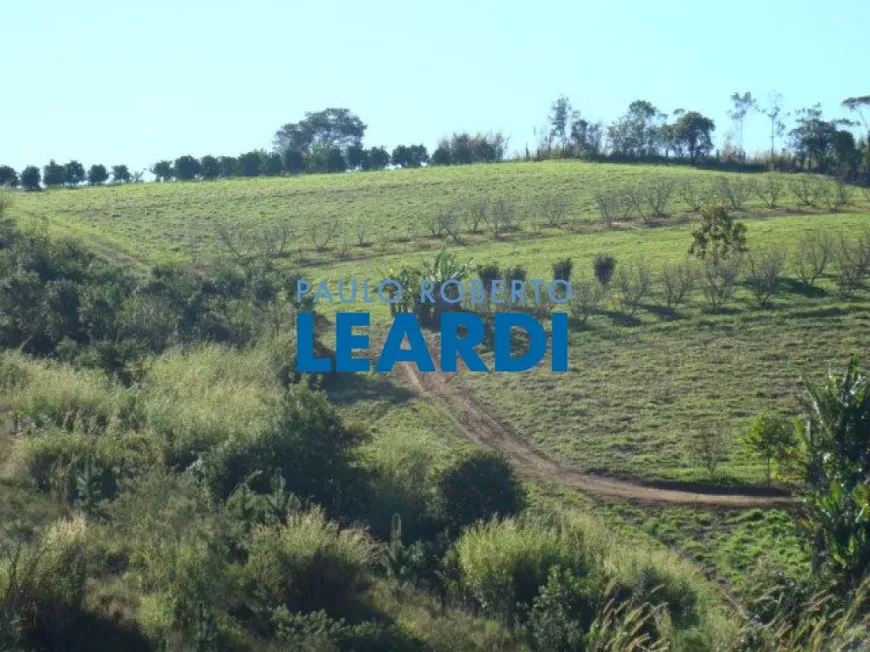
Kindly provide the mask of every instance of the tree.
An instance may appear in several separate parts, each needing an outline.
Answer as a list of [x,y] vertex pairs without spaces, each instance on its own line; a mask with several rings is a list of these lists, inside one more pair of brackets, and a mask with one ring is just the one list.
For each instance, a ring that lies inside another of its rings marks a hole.
[[153,165],[151,171],[159,182],[165,182],[172,179],[173,175],[172,163],[167,160],[161,160]]
[[747,452],[760,457],[765,464],[767,484],[770,484],[772,476],[772,465],[779,460],[784,460],[792,451],[796,444],[796,440],[793,424],[788,420],[772,414],[764,414],[755,418],[742,438],[742,443]]
[[733,251],[738,253],[746,251],[746,227],[742,223],[734,222],[733,217],[725,207],[714,205],[703,208],[701,213],[699,226],[692,232],[693,242],[689,250],[690,254],[702,259],[709,255],[715,259],[726,259]]
[[115,183],[128,183],[131,181],[132,177],[128,167],[125,165],[121,164],[112,166],[112,181]]
[[287,123],[275,133],[274,144],[276,152],[284,152],[288,147],[306,152],[316,145],[327,149],[338,148],[343,153],[348,147],[361,144],[367,126],[347,108],[328,108],[321,111],[305,113],[305,118],[297,123]]
[[263,163],[263,171],[265,176],[279,176],[283,173],[284,169],[282,158],[279,154],[274,153],[265,157]]
[[822,112],[820,103],[811,107],[802,109],[796,112],[796,118],[797,126],[789,132],[797,159],[801,165],[812,169],[813,165],[822,173],[826,172],[831,162],[836,156],[834,146],[840,126],[851,126],[855,124],[848,120],[838,119],[827,121],[822,118]]
[[346,162],[340,149],[336,147],[332,147],[327,153],[326,168],[329,173],[345,172],[347,168]]
[[691,450],[696,461],[707,470],[711,477],[715,475],[716,469],[726,458],[728,454],[728,440],[722,429],[718,425],[698,431],[691,444]]
[[775,156],[775,140],[783,136],[785,129],[785,125],[782,119],[788,115],[783,113],[783,109],[782,105],[783,99],[782,95],[776,91],[772,91],[769,95],[767,107],[763,111],[770,122],[770,127],[771,149],[770,154],[772,167]]
[[802,507],[798,525],[805,533],[813,550],[813,572],[830,571],[846,585],[853,585],[870,571],[870,379],[860,371],[857,357],[853,357],[843,375],[831,374],[820,385],[805,379],[804,419],[798,421],[796,432],[800,445],[797,466],[805,483],[801,496]]
[[61,185],[64,183],[65,175],[65,171],[63,166],[56,163],[54,159],[51,159],[49,163],[44,166],[42,175],[44,183],[46,187],[53,187]]
[[289,174],[294,175],[303,172],[305,168],[305,162],[303,152],[297,149],[289,148],[283,152],[283,166],[285,171]]
[[402,168],[407,168],[409,156],[408,147],[403,145],[398,145],[393,150],[391,157],[391,161],[392,165]]
[[242,155],[238,159],[238,172],[245,177],[253,177],[258,176],[261,172],[261,156],[259,151],[251,151]]
[[737,138],[738,144],[738,151],[742,161],[745,161],[745,151],[743,147],[744,138],[743,137],[745,120],[750,111],[757,110],[757,102],[752,96],[751,92],[747,91],[742,94],[735,92],[731,95],[732,109],[727,112],[734,124],[734,132]]
[[551,110],[548,120],[550,127],[549,135],[551,140],[557,140],[563,148],[568,146],[573,122],[578,115],[573,109],[569,100],[566,96],[562,95],[551,105]]
[[85,181],[86,175],[83,165],[78,160],[72,160],[64,165],[64,184],[71,187],[79,185]]
[[431,157],[430,162],[431,165],[450,165],[451,159],[450,150],[442,145],[436,148]]
[[200,162],[200,173],[203,179],[211,180],[220,176],[221,168],[219,160],[215,157],[211,155],[205,155]]
[[408,167],[417,168],[429,162],[429,156],[426,147],[421,144],[417,145],[408,146],[408,154],[407,165]]
[[233,177],[239,175],[239,165],[237,157],[227,156],[219,156],[220,177]]
[[95,164],[90,167],[87,177],[89,185],[97,185],[105,183],[109,178],[108,172],[105,166],[100,164]]
[[390,162],[390,155],[384,147],[372,147],[369,151],[369,159],[371,170],[381,170],[387,167]]
[[571,126],[571,144],[576,150],[578,155],[582,157],[597,157],[601,152],[604,132],[603,125],[599,122],[595,123],[591,123],[580,117],[579,113],[575,113],[575,118]]
[[22,172],[20,176],[20,184],[23,189],[30,191],[35,191],[41,189],[41,176],[39,168],[31,165],[26,167]]
[[368,169],[368,152],[360,146],[355,145],[348,148],[347,153],[347,160],[348,168],[352,170]]
[[19,184],[19,178],[14,168],[6,165],[0,165],[0,186],[17,187]]
[[614,152],[623,156],[638,157],[653,155],[657,153],[662,122],[666,116],[648,101],[636,100],[629,105],[628,110],[619,120],[608,128],[608,135]]
[[187,181],[195,179],[200,175],[201,169],[200,161],[191,155],[184,155],[175,160],[174,165],[175,176],[178,180]]
[[709,155],[713,148],[712,133],[715,129],[715,123],[710,119],[695,111],[690,111],[682,114],[670,130],[673,142],[679,146],[684,147],[689,157],[690,162],[695,162],[697,158]]

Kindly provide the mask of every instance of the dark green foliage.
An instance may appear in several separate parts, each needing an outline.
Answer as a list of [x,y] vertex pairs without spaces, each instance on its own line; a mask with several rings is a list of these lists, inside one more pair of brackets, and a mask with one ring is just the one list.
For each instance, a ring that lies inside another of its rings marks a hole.
[[305,162],[303,152],[297,149],[289,148],[284,151],[283,158],[283,166],[285,171],[289,174],[298,174],[303,172],[305,167]]
[[183,181],[187,181],[195,179],[201,174],[201,166],[199,160],[194,157],[189,155],[185,155],[176,159],[173,168],[175,177],[179,180]]
[[689,250],[690,254],[702,259],[709,255],[716,260],[728,258],[732,253],[739,254],[746,251],[746,228],[744,224],[734,221],[733,217],[725,207],[720,205],[712,205],[703,208],[701,212],[700,223],[692,232],[693,242]]
[[19,178],[14,168],[7,165],[0,165],[0,186],[17,187],[19,184]]
[[112,166],[112,181],[115,183],[128,183],[133,179],[129,169],[126,165],[121,164]]
[[599,598],[596,594],[596,587],[590,585],[590,580],[578,577],[569,570],[554,565],[550,570],[547,582],[541,589],[532,606],[529,619],[529,627],[536,649],[558,652],[571,652],[583,650],[584,635],[593,621],[597,610]]
[[203,179],[211,180],[221,176],[221,165],[219,160],[215,156],[207,155],[200,160],[200,172]]
[[831,374],[821,385],[806,380],[806,418],[799,422],[797,433],[801,446],[800,467],[805,486],[802,496],[802,513],[798,523],[812,545],[815,569],[828,571],[847,585],[857,583],[870,569],[870,379],[860,371],[857,357],[853,357],[843,375]]
[[483,283],[483,285],[488,295],[491,291],[492,283],[497,280],[502,278],[501,270],[497,264],[493,263],[481,266],[478,266],[477,271],[478,276]]
[[20,186],[26,190],[31,191],[39,190],[41,187],[41,174],[39,168],[31,165],[26,167],[22,172],[20,178]]
[[387,167],[390,162],[390,155],[384,147],[372,147],[369,151],[368,157],[369,161],[370,169],[375,170],[381,170]]
[[167,160],[161,160],[154,164],[151,170],[158,182],[163,182],[170,181],[174,174],[171,161]]
[[239,162],[235,157],[227,156],[222,156],[219,158],[220,174],[221,177],[232,177],[239,174]]
[[437,482],[441,507],[445,520],[454,532],[479,521],[485,521],[495,516],[508,517],[520,513],[525,503],[525,491],[506,458],[495,452],[477,449],[441,472]]
[[596,280],[603,286],[609,285],[614,273],[617,261],[613,256],[601,254],[596,256],[593,262],[593,269]]
[[769,413],[756,417],[743,437],[743,446],[752,454],[762,459],[765,464],[767,482],[770,483],[772,475],[773,464],[779,460],[784,460],[791,456],[796,442],[793,424],[788,420]]
[[51,159],[49,163],[44,166],[42,175],[43,181],[46,187],[54,187],[62,185],[65,179],[65,171],[63,166],[56,163],[54,159]]
[[260,152],[256,151],[252,151],[241,155],[238,159],[238,171],[241,176],[248,177],[254,177],[260,175],[262,162]]
[[105,183],[109,178],[109,174],[105,166],[99,164],[95,164],[90,167],[87,177],[89,185],[99,185]]
[[276,132],[274,140],[275,150],[280,151],[292,148],[305,152],[315,147],[334,148],[344,151],[351,146],[360,146],[367,126],[353,113],[347,108],[328,108],[317,112],[306,112],[305,118],[297,123],[287,123]]
[[368,151],[357,145],[348,148],[346,155],[348,169],[353,170],[366,170],[370,168],[370,163],[368,159]]
[[85,181],[86,175],[83,165],[79,161],[73,160],[64,165],[64,184],[71,187],[79,185]]
[[336,148],[333,148],[327,151],[326,166],[326,171],[330,173],[337,173],[346,171],[347,165],[340,149]]
[[573,268],[573,262],[571,258],[567,258],[553,263],[553,280],[562,280],[570,282]]
[[443,145],[436,148],[431,157],[430,164],[434,166],[437,165],[451,165],[451,156],[449,148],[443,146]]
[[263,161],[263,173],[267,176],[280,176],[284,170],[284,166],[281,155],[274,153],[273,154],[266,156]]

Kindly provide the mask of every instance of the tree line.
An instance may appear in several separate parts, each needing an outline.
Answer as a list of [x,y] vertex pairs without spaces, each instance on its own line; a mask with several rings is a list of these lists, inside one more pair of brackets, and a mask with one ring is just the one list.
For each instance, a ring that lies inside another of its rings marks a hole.
[[[513,159],[530,161],[557,158],[576,158],[593,161],[673,161],[691,164],[768,168],[786,171],[805,171],[831,175],[849,182],[870,182],[870,148],[867,136],[856,138],[852,130],[862,126],[870,134],[870,96],[850,97],[840,104],[859,120],[825,117],[819,103],[790,114],[784,110],[782,95],[773,91],[764,105],[748,91],[731,95],[728,115],[732,123],[722,148],[714,150],[715,121],[699,112],[680,108],[668,114],[644,99],[631,102],[625,113],[610,124],[588,121],[564,94],[554,101],[534,153],[527,148]],[[258,149],[236,156],[186,156],[157,162],[148,170],[160,181],[330,173],[430,166],[499,162],[508,157],[508,139],[500,132],[477,133],[459,132],[441,140],[431,155],[424,144],[398,145],[389,153],[385,147],[362,147],[367,125],[347,108],[331,108],[307,113],[301,121],[285,124],[275,132],[272,150]],[[52,160],[41,169],[30,165],[19,173],[9,165],[0,165],[0,184],[34,191],[42,187],[101,185],[110,180],[108,168],[97,163],[87,171],[76,159],[61,165]],[[763,117],[770,127],[770,149],[768,154],[748,158],[744,145],[744,126],[754,114]],[[143,172],[132,173],[125,164],[111,167],[112,183],[141,182]],[[794,117],[794,127],[786,132],[785,118]]]

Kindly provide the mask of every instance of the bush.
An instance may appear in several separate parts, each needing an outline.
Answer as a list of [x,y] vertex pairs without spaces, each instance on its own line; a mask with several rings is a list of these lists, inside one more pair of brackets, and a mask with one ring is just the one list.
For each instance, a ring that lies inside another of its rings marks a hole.
[[866,234],[861,235],[856,243],[845,233],[840,233],[835,243],[832,259],[834,271],[834,278],[841,296],[845,298],[851,297],[860,287],[870,270],[870,235]]
[[283,153],[283,167],[290,175],[302,173],[305,168],[304,154],[297,149],[289,148]]
[[647,221],[667,217],[669,205],[674,188],[674,182],[668,179],[659,179],[645,186],[641,191],[647,217]]
[[717,311],[732,298],[737,284],[742,262],[742,257],[738,255],[733,255],[726,258],[714,255],[706,258],[701,269],[702,292],[712,308]]
[[571,315],[581,323],[585,323],[590,315],[594,313],[598,308],[606,293],[606,286],[599,283],[589,282],[584,281],[576,284],[572,287],[573,294],[570,306]]
[[747,257],[747,272],[745,281],[752,292],[759,306],[769,305],[771,297],[777,293],[782,279],[782,274],[786,259],[786,251],[776,248],[761,253],[751,252]]
[[573,262],[571,258],[566,258],[553,263],[552,269],[554,280],[562,280],[570,283],[573,267]]
[[630,316],[633,316],[643,300],[649,294],[651,287],[651,274],[648,268],[643,265],[635,265],[628,268],[622,268],[618,276],[618,281],[621,303],[624,309],[628,310]]
[[662,280],[665,291],[665,301],[668,308],[674,310],[678,308],[683,302],[688,300],[694,288],[698,275],[697,267],[687,260],[683,262],[666,266],[662,273]]
[[686,205],[695,213],[700,213],[701,211],[709,201],[711,193],[710,185],[692,180],[686,180],[678,187],[679,195]]
[[551,569],[559,567],[582,577],[589,573],[582,537],[578,531],[562,527],[548,527],[526,520],[509,519],[477,525],[466,531],[455,545],[455,560],[460,576],[461,585],[485,612],[504,618],[508,623],[521,614],[518,605],[531,606],[541,587],[547,582]]
[[486,450],[475,450],[441,471],[437,479],[440,513],[453,532],[458,533],[461,529],[478,521],[487,520],[496,516],[509,517],[519,513],[524,508],[526,497],[525,491],[506,458],[500,454]]
[[809,207],[814,207],[817,205],[822,193],[822,186],[818,180],[807,175],[802,174],[792,178],[790,185],[791,190],[797,199],[799,204]]
[[764,175],[763,180],[755,186],[755,192],[768,208],[773,209],[777,208],[779,199],[783,194],[785,190],[785,183],[781,174],[775,172],[771,172]]
[[801,237],[792,259],[794,269],[800,281],[808,287],[812,287],[817,279],[822,277],[834,254],[835,244],[833,237],[827,232],[822,231],[812,234],[807,234]]
[[241,574],[242,587],[257,610],[267,615],[284,608],[291,612],[309,612],[322,610],[333,616],[342,614],[349,607],[375,556],[375,549],[371,540],[362,531],[355,529],[340,529],[336,523],[328,521],[322,511],[315,509],[295,517],[287,526],[273,527],[260,526],[252,531],[250,541],[246,542],[247,559]]
[[593,269],[596,280],[603,286],[608,286],[613,276],[617,261],[613,256],[607,255],[597,255],[593,262]]

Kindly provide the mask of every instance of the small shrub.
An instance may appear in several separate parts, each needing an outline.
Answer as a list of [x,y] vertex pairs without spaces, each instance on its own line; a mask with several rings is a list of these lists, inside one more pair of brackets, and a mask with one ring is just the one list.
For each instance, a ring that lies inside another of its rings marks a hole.
[[856,242],[852,241],[846,233],[840,233],[835,244],[832,260],[834,272],[834,279],[840,295],[845,298],[851,297],[861,286],[870,266],[870,256],[864,249],[860,240]]
[[608,286],[613,276],[617,262],[613,256],[601,254],[596,256],[593,262],[593,269],[596,280],[603,286]]
[[739,211],[743,210],[746,203],[755,192],[755,184],[753,180],[746,179],[739,177],[732,178],[720,177],[716,183],[716,188],[718,193],[721,198],[732,210]]
[[309,229],[309,234],[312,242],[317,252],[322,253],[327,249],[329,245],[338,234],[341,227],[341,220],[338,218],[329,218],[321,220],[317,220],[312,223]]
[[802,236],[792,257],[793,267],[800,281],[808,287],[812,287],[818,278],[822,277],[833,257],[835,246],[834,238],[826,231],[819,232]]
[[762,253],[754,252],[747,255],[747,272],[745,281],[752,292],[759,306],[764,306],[769,304],[771,297],[777,293],[781,282],[783,269],[785,265],[786,255],[785,251],[781,249],[772,249]]
[[700,213],[701,211],[708,202],[710,198],[710,190],[709,185],[693,180],[687,180],[679,185],[678,190],[680,197],[687,206],[695,213]]
[[518,616],[518,604],[530,606],[547,580],[552,568],[559,567],[581,576],[589,573],[580,534],[568,528],[551,527],[524,520],[509,519],[481,524],[468,529],[457,542],[454,549],[461,585],[486,612],[503,618],[509,622]]
[[785,189],[785,183],[780,173],[771,172],[764,175],[761,182],[756,184],[755,189],[757,195],[769,209],[773,209],[777,208],[779,200],[784,193]]
[[567,215],[569,205],[567,199],[555,198],[546,200],[541,203],[541,213],[544,217],[546,226],[550,228],[555,228],[564,223]]
[[242,588],[269,613],[282,607],[292,612],[308,612],[322,610],[334,615],[342,612],[352,600],[356,589],[374,558],[374,547],[368,536],[358,529],[339,529],[338,525],[327,520],[322,511],[316,509],[294,517],[287,526],[254,528],[246,545],[247,560],[242,571]]
[[739,276],[743,256],[733,255],[726,258],[714,255],[706,258],[701,269],[701,278],[702,292],[712,308],[718,310],[733,297]]
[[711,476],[715,475],[716,469],[727,457],[729,450],[729,442],[723,430],[714,426],[704,428],[696,433],[691,443],[691,452],[696,462],[709,472]]
[[552,269],[554,280],[562,280],[570,283],[573,267],[573,262],[571,258],[566,258],[553,263]]
[[698,275],[697,268],[690,261],[686,260],[680,263],[666,266],[662,273],[662,281],[665,292],[664,296],[667,307],[672,310],[678,308],[692,294]]
[[487,203],[473,203],[466,207],[463,213],[463,220],[467,230],[474,234],[478,233],[482,224],[486,224],[488,207]]
[[618,283],[620,294],[620,300],[624,309],[628,311],[629,316],[633,316],[643,300],[650,292],[652,281],[651,273],[647,267],[643,265],[634,265],[627,268],[623,267],[618,276]]
[[648,221],[667,217],[670,203],[674,188],[674,182],[669,179],[659,179],[647,185],[641,191]]
[[800,205],[811,207],[817,206],[823,190],[822,185],[818,179],[802,174],[792,178],[790,185],[791,190]]
[[606,286],[599,283],[585,281],[575,284],[572,288],[573,294],[570,306],[571,315],[581,323],[585,323],[590,315],[594,313],[598,308],[605,296],[606,290]]
[[622,203],[619,195],[613,192],[597,192],[594,197],[595,202],[602,220],[606,226],[609,226],[621,216]]

